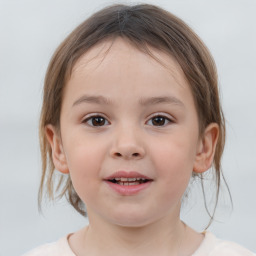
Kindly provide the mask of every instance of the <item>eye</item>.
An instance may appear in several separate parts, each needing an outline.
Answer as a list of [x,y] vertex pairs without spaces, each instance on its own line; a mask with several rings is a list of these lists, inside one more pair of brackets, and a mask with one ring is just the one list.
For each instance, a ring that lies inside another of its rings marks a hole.
[[148,121],[149,125],[158,126],[164,126],[171,122],[174,122],[171,119],[166,117],[166,116],[161,115],[157,115],[153,117]]
[[103,117],[99,115],[94,115],[96,116],[91,116],[87,118],[83,121],[83,123],[87,123],[90,126],[96,127],[97,126],[101,126],[108,125],[109,123],[106,118]]

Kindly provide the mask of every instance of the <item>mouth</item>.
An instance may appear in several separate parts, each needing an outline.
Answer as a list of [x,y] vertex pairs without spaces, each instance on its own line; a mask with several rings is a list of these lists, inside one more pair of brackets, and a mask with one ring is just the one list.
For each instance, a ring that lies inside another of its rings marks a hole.
[[120,177],[122,178],[117,178],[109,179],[108,181],[113,183],[116,184],[123,186],[133,186],[138,185],[149,182],[149,181],[153,181],[151,179],[141,178],[128,178]]
[[121,195],[125,195],[125,196],[138,194],[139,193],[149,187],[150,187],[150,185],[154,180],[148,177],[137,172],[118,171],[112,175],[104,179],[104,180],[113,190]]
[[150,178],[137,172],[132,171],[132,172],[121,171],[117,171],[110,176],[105,179],[105,181],[124,186],[130,186],[143,184],[149,182],[154,180]]

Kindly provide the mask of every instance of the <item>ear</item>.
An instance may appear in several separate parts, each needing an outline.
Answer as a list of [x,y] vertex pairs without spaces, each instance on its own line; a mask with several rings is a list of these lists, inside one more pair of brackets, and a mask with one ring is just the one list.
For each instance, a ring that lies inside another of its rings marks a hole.
[[59,171],[66,174],[67,173],[69,173],[68,165],[67,164],[66,157],[64,152],[62,143],[61,138],[59,133],[53,125],[50,124],[45,127],[45,131],[47,139],[51,146],[52,152],[52,157],[55,168]]
[[196,158],[195,160],[194,167],[193,171],[197,173],[202,173],[206,171],[211,167],[215,153],[215,151],[219,135],[219,127],[217,123],[210,123],[206,128],[202,136],[199,141]]

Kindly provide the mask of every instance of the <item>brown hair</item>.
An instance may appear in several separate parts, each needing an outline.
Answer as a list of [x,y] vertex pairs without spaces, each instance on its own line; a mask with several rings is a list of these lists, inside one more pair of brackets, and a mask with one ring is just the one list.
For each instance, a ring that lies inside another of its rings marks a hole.
[[223,152],[225,140],[225,124],[219,98],[217,73],[214,61],[205,45],[198,37],[183,21],[172,14],[158,7],[146,4],[132,6],[124,5],[115,5],[107,7],[94,14],[75,29],[61,44],[55,52],[51,60],[46,74],[44,88],[44,95],[40,123],[40,139],[42,162],[42,175],[39,196],[39,206],[42,199],[45,184],[47,188],[46,192],[50,199],[54,199],[57,192],[59,197],[65,195],[73,207],[82,214],[85,215],[84,205],[74,189],[69,175],[60,175],[58,183],[54,184],[55,171],[53,162],[51,156],[51,148],[46,138],[45,131],[46,124],[53,124],[58,130],[60,127],[60,116],[63,92],[65,85],[71,74],[72,69],[79,58],[91,48],[102,41],[119,37],[127,40],[139,49],[151,55],[149,47],[157,49],[170,55],[176,59],[182,69],[191,88],[199,118],[199,125],[201,134],[207,125],[214,122],[218,124],[220,129],[213,164],[216,180],[216,202],[214,210],[215,211],[218,199],[222,174],[221,169],[221,157]]

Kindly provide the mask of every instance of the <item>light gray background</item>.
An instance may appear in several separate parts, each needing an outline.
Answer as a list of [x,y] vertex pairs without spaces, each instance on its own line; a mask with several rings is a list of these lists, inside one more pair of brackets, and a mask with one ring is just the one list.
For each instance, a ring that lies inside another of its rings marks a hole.
[[[37,210],[37,195],[40,173],[40,160],[37,130],[41,99],[41,94],[44,76],[50,57],[57,46],[72,29],[92,13],[110,3],[118,3],[113,1],[87,0],[46,0],[42,1],[30,0],[0,0],[0,256],[9,255],[17,255],[43,243],[55,240],[81,227],[88,223],[63,201],[53,206],[48,205],[44,210],[44,215],[40,215]],[[221,238],[235,241],[256,252],[256,133],[255,101],[256,89],[256,0],[222,0],[208,1],[204,0],[178,1],[157,0],[147,2],[157,4],[182,18],[194,29],[209,47],[217,63],[224,111],[226,115],[228,132],[226,148],[223,161],[224,172],[232,193],[234,204],[234,209],[232,214],[226,204],[227,196],[225,192],[217,217],[218,221],[213,224],[209,229]],[[199,230],[203,229],[207,221],[202,204],[196,198],[197,193],[192,194],[183,213],[183,217],[188,224]]]

